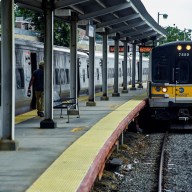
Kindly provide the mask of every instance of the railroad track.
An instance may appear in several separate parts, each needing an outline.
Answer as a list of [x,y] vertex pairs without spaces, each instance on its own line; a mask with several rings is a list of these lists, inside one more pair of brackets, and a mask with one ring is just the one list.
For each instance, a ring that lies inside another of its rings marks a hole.
[[[185,129],[183,133],[173,133],[173,131],[165,133],[161,133],[139,134],[129,132],[125,134],[124,133],[125,137],[123,149],[120,148],[119,151],[111,155],[114,157],[118,157],[124,161],[123,165],[116,171],[111,170],[104,171],[104,175],[101,181],[98,181],[94,188],[92,192],[105,191],[133,192],[164,191],[183,191],[187,192],[192,191],[192,138],[192,134],[186,133]],[[158,124],[159,127],[163,127],[163,125]]]
[[162,192],[163,175],[164,158],[165,151],[165,147],[168,137],[168,131],[167,131],[164,136],[164,137],[162,145],[160,160],[159,172],[158,183],[158,192]]
[[[182,131],[182,132],[178,133],[174,133],[168,132],[165,133],[164,140],[162,144],[162,148],[160,162],[159,175],[158,192],[169,191],[183,191],[187,192],[192,191],[192,138],[192,134],[190,133],[186,133]],[[179,128],[179,126],[176,127]]]

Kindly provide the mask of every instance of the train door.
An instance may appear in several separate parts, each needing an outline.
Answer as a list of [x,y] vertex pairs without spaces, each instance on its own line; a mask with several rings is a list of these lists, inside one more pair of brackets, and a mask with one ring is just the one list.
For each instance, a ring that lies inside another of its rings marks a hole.
[[192,71],[192,63],[189,58],[184,57],[182,58],[178,58],[178,59],[174,68],[175,74],[175,102],[178,103],[187,103],[190,99],[192,102],[192,93],[191,89],[192,83],[192,79],[190,76],[190,71]]
[[[37,68],[37,54],[35,53],[31,53],[31,77],[33,73]],[[32,96],[31,94],[32,98],[31,103],[30,105],[31,109],[36,109],[36,102],[35,91],[33,87],[32,92]]]

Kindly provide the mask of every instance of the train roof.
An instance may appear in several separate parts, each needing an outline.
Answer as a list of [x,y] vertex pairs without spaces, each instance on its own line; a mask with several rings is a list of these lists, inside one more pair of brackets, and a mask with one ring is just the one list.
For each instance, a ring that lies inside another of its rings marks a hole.
[[[24,46],[26,50],[27,49],[34,49],[32,50],[43,49],[44,47],[44,43],[37,41],[33,41],[22,39],[16,38],[15,41],[16,46]],[[68,53],[70,53],[70,49],[66,47],[58,46],[54,45],[53,50],[56,51],[60,51]],[[81,51],[77,51],[77,54],[87,56],[87,54],[85,52]]]
[[174,42],[169,42],[156,47],[153,49],[160,47],[165,47],[174,45],[178,45],[181,44],[179,45],[186,44],[192,44],[192,41],[172,41]]

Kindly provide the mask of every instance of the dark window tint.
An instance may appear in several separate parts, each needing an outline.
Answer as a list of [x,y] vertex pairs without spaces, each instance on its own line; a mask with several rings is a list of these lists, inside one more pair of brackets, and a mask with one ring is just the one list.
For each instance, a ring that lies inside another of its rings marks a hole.
[[123,76],[122,75],[122,71],[120,67],[119,69],[119,77]]
[[97,75],[97,80],[99,80],[99,68],[96,69]]
[[84,68],[82,72],[83,74],[83,81],[85,84],[85,70]]
[[65,69],[66,77],[66,84],[69,84],[69,69]]
[[87,78],[89,78],[89,60],[87,60]]
[[178,62],[178,69],[176,69],[176,74],[177,72],[176,76],[176,79],[178,83],[188,83],[189,79],[189,62],[185,60],[182,60]]
[[64,69],[60,69],[60,80],[61,84],[65,84],[65,80]]
[[163,56],[162,56],[158,58],[153,60],[152,67],[153,81],[156,82],[168,82],[169,80],[169,59],[167,57]]
[[128,68],[127,71],[127,76],[131,76],[131,68]]
[[143,68],[143,75],[148,75],[148,70],[149,72],[148,68]]
[[17,68],[16,71],[16,77],[17,89],[24,89],[24,70],[21,68]]
[[55,70],[55,84],[58,85],[59,85],[59,69],[57,67]]

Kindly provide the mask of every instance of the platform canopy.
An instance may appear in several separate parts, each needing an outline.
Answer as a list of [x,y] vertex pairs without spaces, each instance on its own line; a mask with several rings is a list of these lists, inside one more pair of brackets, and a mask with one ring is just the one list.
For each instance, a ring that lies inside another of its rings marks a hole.
[[15,2],[19,5],[23,7],[40,11],[44,10],[44,2],[51,2],[54,9],[56,15],[60,17],[66,21],[69,21],[68,16],[74,13],[77,15],[78,24],[84,28],[82,24],[86,24],[92,21],[94,26],[96,26],[96,32],[106,32],[110,35],[115,37],[118,33],[120,40],[126,39],[130,42],[142,43],[154,41],[158,41],[158,40],[166,37],[166,33],[165,29],[160,26],[149,14],[143,5],[141,0],[51,0],[46,1],[42,0],[35,0],[31,1],[27,0],[16,0]]

